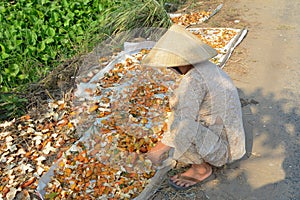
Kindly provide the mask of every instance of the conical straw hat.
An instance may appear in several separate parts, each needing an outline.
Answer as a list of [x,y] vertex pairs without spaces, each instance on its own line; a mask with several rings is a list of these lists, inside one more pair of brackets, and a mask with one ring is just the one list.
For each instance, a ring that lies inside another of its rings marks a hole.
[[165,67],[170,67],[183,66],[191,64],[196,64],[208,60],[213,57],[217,55],[216,50],[204,43],[196,36],[186,30],[182,27],[178,25],[174,24],[170,28],[159,40],[156,44],[140,63],[145,66],[162,68]]

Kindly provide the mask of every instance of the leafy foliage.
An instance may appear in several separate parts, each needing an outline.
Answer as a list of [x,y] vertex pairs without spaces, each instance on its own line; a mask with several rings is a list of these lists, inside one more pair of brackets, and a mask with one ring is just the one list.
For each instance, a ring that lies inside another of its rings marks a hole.
[[1,68],[0,81],[2,91],[7,91],[21,84],[37,81],[51,70],[58,62],[71,57],[83,50],[84,41],[92,40],[99,29],[99,24],[103,17],[102,13],[104,9],[112,4],[111,1],[95,0],[84,0],[70,1],[64,0],[60,1],[40,0],[22,0],[18,1],[1,1],[0,4],[0,66]]

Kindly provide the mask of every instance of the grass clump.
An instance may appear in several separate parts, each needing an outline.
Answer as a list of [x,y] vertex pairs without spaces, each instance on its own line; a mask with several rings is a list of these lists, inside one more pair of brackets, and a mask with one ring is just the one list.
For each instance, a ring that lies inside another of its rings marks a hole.
[[114,5],[105,11],[106,17],[104,21],[104,26],[109,32],[114,33],[128,30],[136,28],[149,27],[169,27],[171,24],[171,19],[170,21],[166,8],[165,10],[166,1],[162,0],[146,0],[124,1],[121,0],[116,2]]

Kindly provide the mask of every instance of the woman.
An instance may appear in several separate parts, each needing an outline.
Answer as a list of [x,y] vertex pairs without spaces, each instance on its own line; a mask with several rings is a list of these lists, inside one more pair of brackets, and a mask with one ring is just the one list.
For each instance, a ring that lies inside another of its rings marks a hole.
[[242,118],[241,107],[237,90],[228,76],[217,66],[208,60],[217,54],[215,50],[202,42],[194,35],[178,25],[173,25],[162,37],[142,61],[142,65],[153,67],[169,67],[184,75],[178,87],[174,92],[174,96],[170,99],[171,115],[168,121],[168,131],[164,134],[163,138],[148,154],[149,159],[156,164],[160,164],[164,155],[172,148],[174,148],[173,158],[180,162],[193,165],[185,172],[170,178],[169,182],[175,189],[187,189],[199,183],[203,183],[213,178],[212,173],[212,166],[221,166],[225,164],[241,158],[245,153],[245,138]]

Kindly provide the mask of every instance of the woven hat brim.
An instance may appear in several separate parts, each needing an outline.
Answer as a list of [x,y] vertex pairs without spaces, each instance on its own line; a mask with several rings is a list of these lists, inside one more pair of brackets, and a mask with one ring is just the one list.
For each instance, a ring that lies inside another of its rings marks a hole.
[[153,48],[149,53],[142,61],[142,65],[149,67],[163,68],[168,67],[183,66],[191,64],[191,63],[183,58],[179,55],[169,51],[161,49]]
[[213,57],[217,55],[216,50],[211,47],[203,42],[197,37],[183,28],[178,25],[173,25],[161,38],[152,49],[144,58],[141,63],[146,66],[153,67],[169,67],[182,66],[190,64],[196,64],[208,60]]

